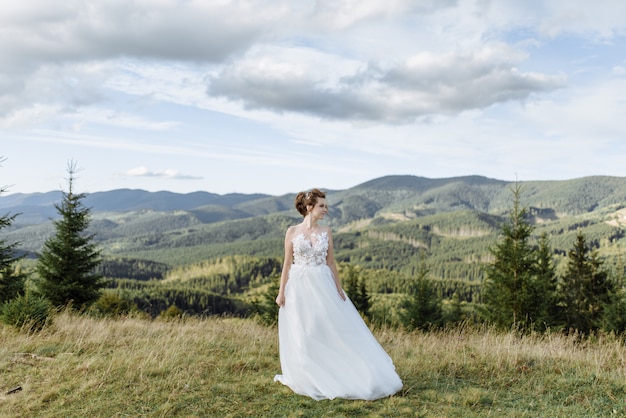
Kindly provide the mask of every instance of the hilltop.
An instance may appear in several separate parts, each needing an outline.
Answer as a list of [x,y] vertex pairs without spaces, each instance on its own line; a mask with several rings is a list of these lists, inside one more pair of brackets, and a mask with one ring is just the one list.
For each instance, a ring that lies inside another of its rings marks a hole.
[[[505,221],[512,202],[511,188],[514,183],[478,176],[432,179],[413,176],[386,176],[366,182],[345,190],[329,190],[330,223],[335,231],[335,247],[338,261],[353,264],[372,271],[379,269],[412,275],[421,261],[420,249],[427,252],[431,276],[442,280],[481,280],[481,267],[489,257],[489,249],[497,240],[501,224]],[[92,209],[91,231],[95,234],[106,258],[119,258],[149,261],[160,265],[150,269],[163,271],[183,265],[237,255],[281,258],[284,230],[300,218],[293,207],[294,194],[275,196],[260,194],[240,194],[218,195],[206,192],[183,194],[122,189],[88,194],[83,203]],[[544,232],[548,234],[557,257],[565,255],[580,228],[586,233],[590,243],[601,251],[611,265],[618,265],[624,236],[623,227],[626,203],[626,178],[596,176],[570,180],[519,182],[522,188],[521,204],[527,206],[538,235]],[[38,194],[0,196],[0,211],[20,214],[7,232],[8,240],[20,242],[19,249],[34,256],[54,230],[50,220],[55,217],[54,203],[61,199],[60,191]],[[375,288],[384,289],[393,285],[378,283]]]
[[[471,210],[501,215],[509,209],[511,182],[476,176],[457,177],[437,179],[405,175],[377,178],[345,190],[327,190],[332,218],[340,225],[386,213],[402,213],[407,217],[457,210]],[[232,194],[220,195],[208,192],[198,192],[183,194],[164,191],[158,192],[149,192],[142,190],[119,189],[88,194],[84,202],[95,213],[126,213],[138,211],[169,212],[183,211],[193,214],[203,223],[251,217],[293,210],[293,194],[274,196],[263,194]],[[517,182],[523,187],[523,204],[538,209],[548,216],[559,216],[578,215],[626,202],[626,178],[601,176],[593,176],[570,180]],[[0,209],[21,214],[16,223],[29,224],[47,221],[55,216],[53,204],[61,199],[61,191],[53,191],[44,193],[0,195]]]

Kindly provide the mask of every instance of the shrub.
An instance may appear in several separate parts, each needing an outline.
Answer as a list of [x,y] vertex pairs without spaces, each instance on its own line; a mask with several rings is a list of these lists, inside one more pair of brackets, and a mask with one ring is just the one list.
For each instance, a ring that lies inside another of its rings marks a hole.
[[29,331],[37,331],[42,329],[50,319],[50,305],[47,300],[40,296],[31,295],[27,293],[26,295],[21,295],[4,303],[1,308],[0,319],[5,324]]
[[119,316],[129,314],[134,308],[133,303],[115,292],[105,291],[95,303],[90,308],[90,313],[91,313],[97,316]]
[[179,320],[183,318],[184,314],[184,312],[176,306],[172,304],[169,308],[159,314],[159,318],[163,320],[169,321],[170,320]]
[[279,308],[275,301],[280,287],[280,278],[273,278],[266,291],[262,294],[260,299],[255,299],[252,303],[253,309],[261,323],[270,326],[276,325],[278,322],[278,316]]
[[604,308],[603,317],[603,330],[610,333],[621,334],[626,337],[626,292],[618,292],[613,295],[611,303]]

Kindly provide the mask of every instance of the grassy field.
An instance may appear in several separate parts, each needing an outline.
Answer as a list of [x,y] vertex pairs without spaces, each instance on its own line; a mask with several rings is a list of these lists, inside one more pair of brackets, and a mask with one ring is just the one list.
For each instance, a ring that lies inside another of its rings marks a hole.
[[394,417],[606,417],[626,415],[626,349],[624,343],[608,337],[582,343],[565,336],[520,336],[488,330],[461,330],[411,334],[394,330],[375,330],[376,336],[392,357],[405,385],[403,391],[395,396],[377,401],[315,401],[295,394],[272,379],[280,371],[276,328],[265,327],[252,320],[227,318],[191,319],[173,322],[155,321],[139,318],[97,319],[60,314],[48,328],[37,334],[28,334],[0,325],[0,417]]

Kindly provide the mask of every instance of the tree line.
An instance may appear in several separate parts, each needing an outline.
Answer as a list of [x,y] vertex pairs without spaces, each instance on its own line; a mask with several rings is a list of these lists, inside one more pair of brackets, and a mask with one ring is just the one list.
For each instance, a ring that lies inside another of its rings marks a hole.
[[599,256],[597,249],[591,245],[582,231],[578,230],[573,245],[567,253],[567,264],[564,273],[558,277],[555,271],[553,255],[547,234],[543,233],[536,244],[531,241],[533,227],[527,220],[528,209],[520,206],[521,187],[517,186],[512,190],[514,201],[509,220],[502,228],[502,239],[491,251],[495,260],[486,267],[486,278],[483,284],[483,303],[479,310],[484,318],[502,328],[513,328],[529,331],[556,329],[587,334],[600,330],[622,333],[626,330],[626,298],[622,282],[623,276],[612,277]]
[[[501,226],[499,242],[489,250],[488,256],[473,254],[470,247],[462,257],[475,260],[471,264],[471,276],[461,280],[452,271],[458,263],[430,253],[432,248],[443,251],[432,230],[438,227],[437,233],[478,237],[493,233],[497,219],[491,215],[474,214],[475,219],[470,224],[449,222],[435,227],[427,224],[400,225],[408,231],[396,228],[366,232],[377,235],[363,247],[360,232],[337,234],[336,248],[340,249],[338,260],[346,291],[357,308],[371,323],[426,329],[466,321],[489,323],[504,329],[513,328],[525,331],[566,330],[588,334],[599,330],[622,333],[626,330],[626,300],[621,276],[612,275],[598,255],[597,241],[604,238],[594,235],[591,241],[578,229],[572,248],[565,254],[554,253],[545,231],[538,240],[533,238],[534,227],[529,220],[529,209],[520,206],[520,188],[513,188],[514,202],[508,221]],[[140,310],[154,317],[172,309],[189,315],[226,314],[244,316],[256,315],[270,324],[276,320],[277,308],[274,301],[282,261],[276,257],[229,256],[197,264],[171,268],[168,264],[119,258],[103,259],[92,234],[87,233],[91,211],[81,203],[86,195],[74,192],[75,164],[68,164],[69,188],[55,208],[60,216],[54,223],[56,234],[45,242],[35,268],[36,276],[32,279],[18,266],[21,256],[17,255],[17,244],[0,240],[0,317],[6,322],[22,326],[25,322],[44,323],[51,308],[69,307],[84,311],[89,309],[100,314],[128,312],[133,309]],[[555,257],[566,257],[566,269],[558,276],[556,272]],[[17,215],[0,216],[0,229],[9,227]]]
[[[472,320],[491,324],[501,329],[528,332],[561,331],[589,335],[600,330],[620,334],[626,333],[626,297],[623,280],[623,267],[621,275],[611,275],[597,251],[580,230],[567,254],[566,267],[561,276],[556,273],[553,252],[546,232],[533,241],[534,226],[528,220],[528,209],[520,205],[520,188],[517,184],[512,190],[514,200],[508,221],[501,226],[501,237],[498,243],[490,249],[493,260],[484,266],[485,277],[480,290],[480,300],[476,301]],[[456,321],[465,319],[457,292],[445,305],[436,292],[436,286],[427,277],[428,269],[422,269],[415,280],[410,296],[402,302],[401,325],[410,328],[441,327],[447,321]]]

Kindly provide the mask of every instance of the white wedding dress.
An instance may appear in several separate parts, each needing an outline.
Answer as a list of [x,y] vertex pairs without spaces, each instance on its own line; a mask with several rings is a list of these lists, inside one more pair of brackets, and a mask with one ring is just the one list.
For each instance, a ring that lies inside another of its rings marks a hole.
[[285,291],[285,305],[279,309],[279,343],[282,374],[273,378],[291,388],[294,392],[317,400],[339,398],[373,400],[394,394],[402,388],[402,382],[396,371],[391,359],[377,341],[350,300],[342,300],[339,295],[330,269],[326,263],[327,250],[329,245],[327,233],[306,238],[302,233],[293,239],[294,262],[290,269]]

